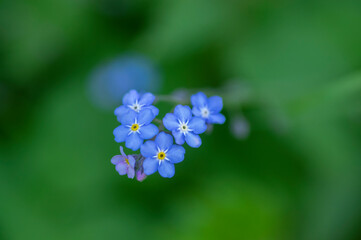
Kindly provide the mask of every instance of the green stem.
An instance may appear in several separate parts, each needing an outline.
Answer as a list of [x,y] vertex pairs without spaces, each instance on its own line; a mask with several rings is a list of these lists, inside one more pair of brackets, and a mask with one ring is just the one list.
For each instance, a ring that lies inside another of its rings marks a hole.
[[156,117],[153,121],[157,124],[162,125],[163,125],[163,124],[162,120],[161,120],[157,118]]

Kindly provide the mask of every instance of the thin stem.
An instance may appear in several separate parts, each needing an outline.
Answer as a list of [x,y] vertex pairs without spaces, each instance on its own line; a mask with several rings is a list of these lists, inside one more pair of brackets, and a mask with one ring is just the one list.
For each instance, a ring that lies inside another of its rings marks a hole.
[[158,96],[157,96],[155,101],[156,103],[161,102],[178,102],[177,99],[176,99],[171,95],[160,95]]
[[169,133],[167,134],[172,134],[172,132],[165,129],[164,129],[159,132]]
[[169,102],[177,104],[187,104],[190,102],[187,100],[185,100],[189,98],[188,96],[184,99],[182,99],[179,97],[172,95],[160,95],[156,97],[155,104],[161,102],[166,102],[170,103]]
[[153,121],[158,124],[160,125],[164,125],[163,124],[162,120],[161,120],[157,118],[156,117]]
[[161,120],[157,118],[156,117],[153,121],[157,124],[158,124],[158,127],[160,131],[164,130],[165,128],[163,124],[162,120]]

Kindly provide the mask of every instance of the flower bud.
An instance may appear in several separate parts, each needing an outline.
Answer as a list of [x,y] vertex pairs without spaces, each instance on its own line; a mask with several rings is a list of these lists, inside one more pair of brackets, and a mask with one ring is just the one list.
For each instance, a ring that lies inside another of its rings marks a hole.
[[231,119],[230,129],[235,138],[240,139],[246,139],[248,136],[250,131],[250,127],[248,122],[245,117],[240,114],[234,115]]
[[136,172],[136,179],[140,182],[142,182],[147,176],[143,171],[143,169],[139,170]]

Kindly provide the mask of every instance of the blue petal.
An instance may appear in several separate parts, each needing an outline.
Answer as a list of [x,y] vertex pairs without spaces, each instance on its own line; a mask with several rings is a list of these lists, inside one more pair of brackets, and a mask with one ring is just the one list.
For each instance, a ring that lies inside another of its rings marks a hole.
[[156,145],[161,149],[159,150],[166,150],[170,148],[173,144],[173,140],[172,136],[163,132],[162,132],[158,134],[155,140]]
[[211,114],[208,119],[208,123],[217,124],[222,124],[224,123],[226,119],[224,115],[219,113],[217,114]]
[[157,171],[158,169],[159,164],[157,159],[153,158],[146,158],[143,163],[143,166],[144,172],[146,175],[150,175]]
[[208,99],[208,106],[209,110],[215,113],[217,113],[221,111],[223,107],[223,101],[221,97],[217,96],[213,96]]
[[120,163],[116,165],[115,169],[117,170],[120,175],[125,175],[127,172],[128,168],[128,164],[124,162],[120,162]]
[[165,178],[169,178],[173,177],[175,173],[175,169],[174,164],[169,162],[170,161],[161,161],[163,162],[159,165],[159,169],[158,170],[160,175]]
[[138,123],[142,125],[147,125],[152,122],[155,117],[151,110],[149,109],[146,109],[142,110],[139,114],[138,119]]
[[155,98],[156,97],[152,94],[150,93],[146,93],[142,95],[139,101],[139,104],[142,105],[146,106],[150,105],[154,102]]
[[185,137],[185,139],[187,143],[190,147],[196,148],[200,147],[202,143],[201,139],[198,135],[190,133],[188,133]]
[[133,168],[134,168],[136,160],[135,162],[135,160],[133,156],[129,155],[128,157],[129,165]]
[[176,144],[181,145],[183,145],[185,141],[185,139],[184,134],[183,134],[178,130],[174,130],[173,129],[172,134],[174,137]]
[[144,139],[149,139],[153,138],[157,133],[158,135],[159,130],[158,127],[153,124],[148,124],[150,125],[147,125],[140,127],[139,131],[140,133],[140,137]]
[[135,175],[135,171],[134,168],[130,167],[128,167],[128,172],[127,170],[128,174],[127,172],[128,178],[133,179]]
[[192,111],[193,115],[198,117],[202,117],[202,114],[200,108],[196,107],[193,107]]
[[183,122],[189,121],[192,116],[192,113],[190,107],[188,106],[177,105],[174,111],[175,116]]
[[192,129],[195,134],[200,134],[205,132],[207,128],[207,126],[204,119],[197,117],[193,117],[189,123],[189,128]]
[[191,96],[191,102],[194,107],[198,107],[201,108],[206,106],[207,104],[207,97],[204,93],[200,92]]
[[122,105],[120,106],[119,107],[115,109],[114,114],[118,117],[120,117],[126,114],[127,114],[127,112],[131,109],[123,105]]
[[146,109],[150,109],[153,113],[155,117],[156,116],[159,114],[159,109],[156,107],[151,105],[151,106],[146,107]]
[[172,131],[178,128],[179,126],[179,121],[178,123],[177,118],[174,114],[170,113],[167,113],[163,119],[163,123],[166,129],[170,130],[171,131]]
[[124,115],[120,117],[120,122],[125,125],[132,125],[135,121],[135,120],[137,117],[137,113],[134,111],[129,111],[128,114]]
[[132,90],[128,92],[123,98],[123,104],[126,106],[135,104],[138,99],[139,99],[139,95],[137,91],[136,90]]
[[144,143],[141,147],[140,151],[143,156],[146,157],[150,158],[157,155],[157,147],[154,141],[148,141]]
[[140,138],[139,134],[135,133],[133,133],[127,137],[126,140],[126,147],[134,151],[138,150],[142,144],[143,143],[143,139]]
[[174,145],[173,145],[166,154],[167,157],[171,163],[178,163],[183,161],[184,159],[185,150],[182,146]]
[[121,125],[114,129],[113,134],[115,138],[115,141],[119,143],[122,142],[126,141],[125,140],[128,135],[129,131],[130,131],[129,128],[128,128],[123,125]]
[[120,153],[123,155],[121,156],[127,157],[124,151],[122,146],[120,146]]
[[113,156],[111,160],[111,163],[115,165],[119,164],[121,161],[124,161],[124,157],[120,155],[115,155],[117,156]]

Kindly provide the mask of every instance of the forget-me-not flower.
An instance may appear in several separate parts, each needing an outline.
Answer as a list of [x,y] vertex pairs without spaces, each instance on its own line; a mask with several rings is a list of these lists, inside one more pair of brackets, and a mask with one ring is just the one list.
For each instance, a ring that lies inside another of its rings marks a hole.
[[174,164],[183,161],[185,152],[185,149],[181,146],[173,144],[173,139],[171,135],[161,132],[156,137],[155,141],[148,141],[144,143],[141,147],[141,154],[146,158],[143,163],[144,172],[146,175],[150,175],[158,171],[161,176],[166,178],[170,178],[174,176],[175,172]]
[[213,96],[209,98],[208,98],[204,93],[200,92],[196,94],[191,96],[191,102],[193,106],[192,112],[195,116],[203,118],[208,124],[223,124],[226,120],[224,115],[220,113],[223,107],[223,101],[221,97],[217,96]]
[[89,96],[95,105],[103,109],[113,109],[119,106],[119,104],[122,100],[123,96],[131,89],[136,89],[143,92],[155,92],[159,90],[162,85],[162,81],[161,76],[154,63],[152,60],[141,54],[133,53],[126,53],[97,66],[93,71],[90,76],[88,88],[89,92]]
[[120,147],[120,151],[122,155],[117,155],[115,156],[111,159],[111,163],[115,165],[115,168],[119,175],[123,175],[127,174],[128,176],[128,178],[134,178],[135,172],[134,168],[135,166],[135,162],[136,162],[133,156],[132,155],[128,155],[128,157],[124,152],[122,147]]
[[150,93],[140,94],[135,90],[130,90],[123,98],[123,105],[122,105],[115,109],[114,113],[117,117],[118,121],[120,122],[122,117],[130,112],[134,112],[139,113],[146,109],[150,109],[155,117],[159,114],[159,109],[152,105],[155,99],[154,95]]
[[115,141],[120,143],[121,142],[126,142],[126,147],[135,151],[139,149],[143,142],[145,140],[153,138],[159,131],[158,127],[151,123],[155,117],[153,113],[150,109],[145,109],[138,114],[134,111],[131,111],[120,118],[121,125],[114,129],[113,133],[115,137]]
[[166,129],[171,130],[177,144],[182,145],[185,141],[190,146],[194,148],[198,148],[202,143],[201,139],[198,134],[205,132],[207,128],[207,126],[202,118],[197,117],[193,117],[190,107],[188,106],[177,105],[173,113],[168,113],[163,119],[163,123]]

